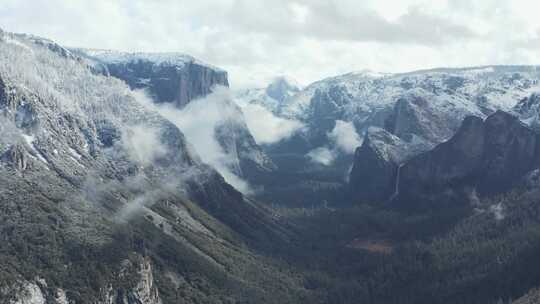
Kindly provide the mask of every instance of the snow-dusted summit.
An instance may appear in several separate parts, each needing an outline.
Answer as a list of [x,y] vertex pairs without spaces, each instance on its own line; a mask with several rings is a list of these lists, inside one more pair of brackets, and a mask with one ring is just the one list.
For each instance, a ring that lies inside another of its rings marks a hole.
[[291,97],[284,100],[277,108],[268,106],[275,113],[280,116],[301,121],[307,126],[306,131],[302,136],[303,153],[328,142],[327,135],[335,126],[335,121],[339,120],[353,123],[358,133],[362,134],[368,127],[374,126],[384,128],[407,141],[417,140],[432,144],[438,143],[450,137],[456,131],[464,117],[471,115],[485,117],[497,110],[510,111],[519,101],[540,89],[538,82],[540,73],[535,66],[490,66],[484,67],[450,69],[446,68],[417,71],[408,73],[388,74],[365,71],[328,78],[315,82]]
[[295,80],[286,76],[278,76],[271,81],[268,86],[259,88],[253,88],[239,91],[235,94],[235,98],[238,103],[243,106],[249,104],[254,104],[261,105],[274,113],[278,113],[280,108],[287,100],[301,91],[302,86]]

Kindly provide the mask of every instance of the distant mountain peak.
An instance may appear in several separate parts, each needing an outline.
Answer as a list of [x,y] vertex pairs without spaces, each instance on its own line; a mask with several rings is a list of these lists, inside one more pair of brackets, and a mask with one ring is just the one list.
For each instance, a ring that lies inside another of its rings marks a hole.
[[274,85],[285,85],[290,88],[296,88],[301,89],[301,84],[295,79],[289,76],[284,75],[280,75],[273,78],[269,85],[269,86]]
[[299,83],[295,80],[289,77],[283,76],[278,76],[273,79],[266,89],[266,94],[272,98],[276,100],[281,102],[300,91],[301,87]]

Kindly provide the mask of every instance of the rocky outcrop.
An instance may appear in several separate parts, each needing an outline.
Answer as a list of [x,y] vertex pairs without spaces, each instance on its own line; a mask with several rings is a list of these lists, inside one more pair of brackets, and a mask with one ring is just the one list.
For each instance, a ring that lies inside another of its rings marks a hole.
[[152,269],[151,260],[148,258],[141,258],[141,262],[138,266],[138,271],[139,279],[137,284],[130,293],[131,293],[132,297],[129,297],[124,300],[125,303],[130,303],[134,301],[130,299],[136,299],[135,302],[140,303],[157,304],[161,304],[162,302],[160,298],[158,289],[154,281],[153,271]]
[[516,112],[520,119],[532,128],[536,130],[540,130],[540,94],[535,92],[528,96],[522,99],[514,106],[513,110]]
[[256,184],[263,183],[266,178],[277,168],[273,162],[256,143],[245,122],[242,112],[239,107],[231,102],[227,102],[223,105],[235,114],[216,125],[215,130],[215,136],[220,145],[225,153],[232,157],[229,161],[232,172],[238,176]]
[[372,127],[366,133],[362,146],[356,149],[352,170],[350,174],[349,187],[353,200],[364,202],[383,202],[392,199],[395,195],[397,190],[396,185],[396,181],[400,166],[408,159],[412,156],[422,151],[423,146],[415,146],[386,131],[384,129]]
[[268,86],[260,88],[251,88],[244,90],[236,91],[234,96],[236,101],[241,105],[255,104],[260,105],[272,112],[276,114],[280,111],[280,107],[290,98],[301,91],[300,85],[294,80],[284,76],[280,76],[273,79]]
[[406,163],[401,170],[399,188],[399,199],[408,202],[429,202],[442,198],[464,202],[468,201],[464,195],[473,188],[479,196],[501,192],[509,188],[527,173],[539,167],[540,163],[540,139],[539,135],[519,121],[517,117],[502,111],[497,111],[484,121],[477,117],[470,117],[466,118],[457,133],[449,140],[430,151],[417,156]]
[[181,70],[174,66],[156,66],[155,63],[147,61],[138,61],[121,64],[107,64],[110,75],[125,80],[134,89],[140,89],[144,88],[148,89],[158,102],[170,102],[181,108],[196,98],[202,97],[210,93],[212,88],[216,85],[228,86],[227,73],[223,71],[213,69],[195,62],[188,62]]
[[5,162],[10,163],[15,169],[19,171],[25,171],[28,165],[28,155],[26,151],[23,146],[19,144],[15,144],[7,151],[0,157],[1,160]]
[[127,53],[110,51],[90,50],[77,49],[76,52],[90,59],[97,68],[101,68],[104,73],[123,80],[133,89],[146,89],[157,103],[171,103],[181,109],[192,100],[198,98],[203,97],[210,93],[213,87],[217,85],[228,86],[227,72],[200,62],[189,56],[181,54],[169,53]]
[[[158,289],[155,283],[153,273],[151,261],[149,258],[141,257],[137,257],[138,263],[134,264],[130,261],[126,260],[122,270],[117,279],[122,284],[135,284],[133,288],[127,290],[121,287],[115,287],[111,284],[106,290],[99,295],[99,300],[94,304],[162,304]],[[46,281],[40,278],[30,281],[24,281],[14,285],[11,292],[12,294],[8,304],[44,304],[48,303],[55,304],[69,304],[70,300],[65,291],[60,288],[48,288]]]
[[528,293],[521,297],[516,300],[512,301],[511,304],[533,304],[540,303],[540,288],[533,288],[535,289],[531,289]]
[[15,290],[15,296],[10,300],[9,304],[43,304],[47,303],[46,300],[46,295],[42,291],[39,285],[33,282],[23,282],[16,292]]
[[[131,261],[125,260],[120,275],[120,280],[135,282],[135,286],[132,288],[127,290],[123,288],[114,288],[111,284],[109,287],[100,297],[101,298],[99,304],[137,304],[141,303],[148,304],[162,304],[156,284],[155,285],[151,262],[149,258],[142,257],[138,257],[138,263],[134,265]],[[134,272],[134,277],[124,278],[126,273]]]
[[423,140],[428,143],[438,143],[452,136],[459,126],[460,121],[459,116],[450,118],[448,114],[439,110],[426,99],[426,94],[419,92],[413,92],[401,97],[397,100],[392,112],[385,120],[385,129],[391,133],[409,142],[415,139]]

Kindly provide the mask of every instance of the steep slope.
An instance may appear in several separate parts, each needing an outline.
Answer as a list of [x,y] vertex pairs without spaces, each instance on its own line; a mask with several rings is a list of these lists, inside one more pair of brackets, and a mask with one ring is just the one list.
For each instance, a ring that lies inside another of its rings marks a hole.
[[215,130],[216,138],[227,155],[232,155],[234,159],[239,161],[233,166],[233,172],[239,176],[244,178],[256,184],[264,184],[265,179],[268,179],[277,168],[273,162],[260,147],[256,142],[251,133],[246,123],[241,109],[231,100],[224,100],[224,108],[228,108],[232,112],[228,119],[226,119],[219,123]]
[[404,164],[400,171],[399,180],[399,198],[409,202],[431,202],[438,198],[442,200],[452,200],[467,202],[471,194],[482,196],[501,192],[510,189],[519,179],[540,166],[540,136],[521,122],[517,117],[502,111],[497,111],[484,121],[477,117],[467,117],[458,131],[450,140],[439,145],[431,151],[419,155]]
[[537,288],[530,290],[527,294],[512,302],[512,304],[534,304],[540,302],[540,290]]
[[129,87],[118,79],[101,75],[70,51],[46,39],[0,32],[0,189],[0,229],[3,238],[0,244],[0,303],[32,301],[39,303],[176,303],[181,299],[187,303],[241,301],[271,302],[270,294],[280,294],[286,303],[307,294],[292,275],[278,271],[274,263],[249,248],[264,248],[267,242],[285,242],[289,233],[268,212],[228,185],[216,171],[201,161],[178,128],[158,113],[138,103]]
[[540,130],[540,96],[538,92],[533,92],[532,94],[522,99],[513,107],[513,111],[518,115],[521,120],[532,128],[536,130]]
[[426,148],[423,144],[412,145],[402,140],[398,137],[381,128],[371,127],[366,132],[362,146],[356,150],[352,169],[350,173],[350,195],[355,202],[383,202],[386,200],[391,200],[397,196],[398,192],[398,183],[397,179],[401,167],[405,161],[425,150]]
[[[102,73],[124,80],[134,90],[143,90],[149,94],[153,103],[171,105],[182,111],[192,101],[210,94],[218,86],[228,87],[227,73],[220,69],[201,62],[190,56],[174,53],[131,53],[111,51],[82,49],[74,49],[75,53],[85,57],[94,68]],[[208,135],[216,138],[228,160],[226,167],[231,174],[217,168],[227,179],[232,173],[231,179],[245,179],[250,183],[261,184],[261,177],[265,177],[274,170],[275,166],[270,159],[257,144],[246,125],[242,112],[236,105],[228,100],[223,101],[215,99],[210,102],[217,104],[208,104],[208,112],[218,108],[224,118],[215,123],[213,134]],[[213,163],[202,154],[203,161]],[[207,147],[195,147],[202,150]],[[221,99],[228,99],[225,95]]]
[[188,55],[177,53],[132,53],[107,50],[74,49],[74,53],[87,57],[96,69],[108,75],[124,80],[133,89],[147,89],[158,103],[173,103],[176,107],[181,108],[188,104],[191,100],[208,95],[213,87],[217,85],[228,86],[227,72],[216,67],[203,63]]

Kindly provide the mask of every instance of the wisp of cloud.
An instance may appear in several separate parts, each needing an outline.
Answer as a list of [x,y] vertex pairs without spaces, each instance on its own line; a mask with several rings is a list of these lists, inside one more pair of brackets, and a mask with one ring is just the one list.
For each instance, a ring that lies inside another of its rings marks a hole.
[[218,86],[214,88],[212,93],[203,98],[193,100],[181,110],[166,104],[157,105],[153,103],[150,97],[143,91],[138,91],[133,94],[137,101],[145,106],[154,110],[173,123],[181,130],[202,160],[213,167],[224,177],[226,181],[232,185],[238,190],[246,194],[252,191],[250,185],[238,175],[234,173],[232,169],[238,166],[238,156],[226,153],[219,143],[216,137],[216,128],[227,121],[237,121],[242,119],[241,112],[235,110],[228,88]]
[[287,119],[275,116],[274,114],[262,106],[255,104],[247,104],[242,107],[246,122],[250,131],[258,144],[273,144],[290,137],[303,128],[303,124],[299,121]]

